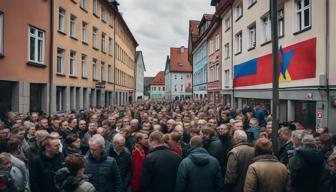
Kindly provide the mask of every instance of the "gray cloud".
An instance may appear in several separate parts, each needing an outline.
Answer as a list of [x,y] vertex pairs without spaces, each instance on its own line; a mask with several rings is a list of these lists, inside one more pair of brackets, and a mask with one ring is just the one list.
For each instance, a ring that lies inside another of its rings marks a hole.
[[154,76],[159,70],[164,70],[166,57],[169,53],[171,47],[187,46],[188,38],[188,23],[190,19],[199,20],[201,19],[203,13],[214,13],[214,8],[210,6],[210,0],[120,0],[120,9],[129,27],[139,44],[138,50],[142,50],[147,71],[145,72],[145,76]]

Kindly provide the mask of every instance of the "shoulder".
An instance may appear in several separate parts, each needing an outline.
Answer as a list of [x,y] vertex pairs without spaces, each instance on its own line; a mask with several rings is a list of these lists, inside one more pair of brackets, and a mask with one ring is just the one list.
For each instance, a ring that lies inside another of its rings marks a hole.
[[82,182],[75,192],[94,192],[96,191],[94,187],[90,182],[85,181],[83,182]]

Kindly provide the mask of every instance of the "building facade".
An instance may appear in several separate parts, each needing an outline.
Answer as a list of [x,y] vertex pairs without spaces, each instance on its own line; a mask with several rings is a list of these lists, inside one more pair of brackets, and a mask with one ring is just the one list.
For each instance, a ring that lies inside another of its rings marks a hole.
[[50,57],[50,40],[51,30],[50,1],[37,0],[27,1],[13,0],[11,1],[0,1],[0,87],[2,91],[0,93],[0,110],[1,116],[8,111],[15,111],[25,113],[32,111],[41,111],[48,114],[49,92],[48,84],[49,80],[49,71],[51,63]]
[[166,61],[165,74],[166,96],[167,99],[186,99],[192,97],[192,67],[188,59],[188,48],[183,47],[177,48],[170,48],[170,57],[168,56]]
[[[314,128],[328,125],[332,132],[336,131],[333,127],[336,115],[336,81],[335,50],[336,38],[332,35],[336,29],[334,20],[336,13],[331,11],[336,5],[336,1],[324,0],[320,1],[306,0],[280,0],[278,4],[278,28],[280,52],[279,56],[280,72],[279,76],[280,96],[279,108],[280,112],[280,122],[295,121],[301,124],[306,128]],[[222,95],[236,107],[251,106],[256,103],[264,103],[267,109],[271,111],[272,87],[272,69],[271,26],[269,8],[269,1],[254,1],[237,0],[233,1],[216,1],[217,5],[224,2],[231,5],[221,13],[222,25],[222,45],[224,46],[221,59],[223,64]]]
[[156,75],[153,79],[150,84],[150,98],[153,99],[164,99],[165,97],[166,90],[165,89],[165,75],[163,71],[158,72]]
[[143,57],[142,51],[137,51],[136,54],[136,68],[137,66],[136,75],[136,98],[137,100],[145,98],[144,97],[144,73],[146,70]]

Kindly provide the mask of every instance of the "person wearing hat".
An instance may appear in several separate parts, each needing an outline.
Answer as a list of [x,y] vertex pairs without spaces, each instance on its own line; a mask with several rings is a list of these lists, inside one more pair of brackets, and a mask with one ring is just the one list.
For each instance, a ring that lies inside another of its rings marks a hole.
[[293,192],[319,192],[319,183],[321,175],[324,158],[323,153],[319,150],[315,140],[312,135],[305,135],[302,140],[302,147],[298,149],[294,153],[294,155],[289,161],[288,167],[290,171],[291,175],[291,186]]

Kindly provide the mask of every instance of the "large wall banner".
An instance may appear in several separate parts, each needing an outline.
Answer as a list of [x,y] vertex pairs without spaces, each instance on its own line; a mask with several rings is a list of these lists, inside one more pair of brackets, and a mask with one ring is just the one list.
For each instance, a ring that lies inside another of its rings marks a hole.
[[[282,81],[301,80],[299,79],[315,78],[316,72],[316,37],[287,47],[283,49],[280,46],[279,57],[279,80]],[[267,54],[269,55],[262,56],[234,66],[234,87],[250,86],[262,84],[272,83],[273,70],[272,59],[272,54]]]

